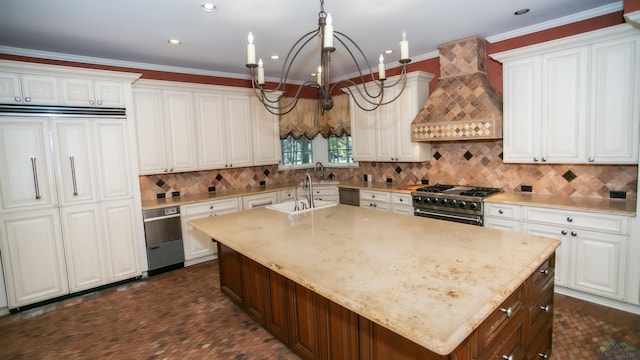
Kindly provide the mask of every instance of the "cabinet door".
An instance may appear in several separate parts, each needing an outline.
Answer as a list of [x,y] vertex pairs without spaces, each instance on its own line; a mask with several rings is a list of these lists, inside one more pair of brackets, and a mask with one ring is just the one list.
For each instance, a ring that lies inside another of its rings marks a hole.
[[1,221],[0,227],[1,233],[0,242],[5,273],[9,307],[14,308],[68,294],[68,289],[58,208],[23,212],[13,212],[0,217]]
[[192,262],[186,265],[194,264],[193,260],[203,259],[203,261],[211,259],[217,254],[216,246],[212,239],[201,232],[196,230],[187,223],[189,221],[205,217],[213,216],[211,215],[203,215],[205,216],[182,217],[181,221],[181,225],[183,237],[183,241],[185,256],[185,262]]
[[504,163],[529,163],[539,161],[541,136],[540,132],[541,112],[541,61],[540,56],[506,63],[503,65],[504,83],[504,104],[503,113],[504,119],[503,123],[504,139]]
[[57,77],[26,74],[21,77],[23,96],[23,102],[32,105],[59,105],[61,101],[58,88]]
[[54,179],[52,162],[50,157],[49,138],[48,133],[49,129],[47,120],[7,118],[0,120],[0,161],[3,165],[0,169],[1,210],[11,210],[29,207],[51,207],[56,204]]
[[[58,177],[58,194],[61,205],[65,206],[70,204],[97,201],[94,178],[95,168],[95,162],[90,146],[94,148],[93,131],[88,120],[52,120],[54,152],[56,156],[56,166]],[[116,151],[118,149],[108,149]]]
[[227,148],[227,163],[228,167],[236,167],[251,166],[253,161],[251,136],[252,132],[251,125],[251,110],[250,97],[247,95],[230,95],[225,97],[226,113],[225,124],[225,128]]
[[252,117],[254,122],[253,129],[253,165],[264,165],[279,164],[281,159],[281,144],[279,134],[279,120],[278,116],[272,114],[254,97],[251,98],[252,112]]
[[226,150],[225,145],[228,140],[225,136],[224,129],[224,100],[223,95],[219,94],[205,93],[195,93],[194,97],[196,106],[196,122],[198,142],[197,146],[198,150],[199,168],[204,170],[224,168],[226,163]]
[[65,78],[61,79],[62,85],[63,104],[71,106],[96,106],[94,83],[92,79],[72,78]]
[[569,230],[565,228],[538,224],[525,223],[522,224],[522,232],[526,234],[542,236],[558,239],[561,243],[559,247],[556,250],[555,276],[554,280],[556,285],[567,287],[569,283],[568,277],[570,265],[569,261],[571,251],[569,243],[570,239],[568,236]]
[[395,135],[396,161],[405,162],[420,162],[429,160],[430,156],[430,143],[426,142],[411,142],[411,124],[415,117],[427,100],[429,93],[429,77],[420,76],[413,79],[408,79],[403,92],[397,101],[387,106],[393,106],[397,108],[397,118],[395,122],[396,128]]
[[[396,103],[381,106],[375,111],[378,113],[376,127],[376,157],[378,161],[397,161],[396,140],[398,128],[399,114],[399,110]],[[391,98],[396,95],[394,90],[390,89],[384,92]],[[407,131],[410,133],[410,127]]]
[[0,103],[11,104],[18,103],[22,103],[22,91],[21,86],[20,75],[15,73],[0,72]]
[[488,217],[484,217],[484,227],[489,228],[500,230],[511,231],[516,232],[520,232],[521,228],[521,223],[518,221],[499,219]]
[[163,119],[162,100],[162,95],[160,90],[150,89],[134,89],[133,93],[134,107],[137,135],[138,157],[139,170],[140,174],[154,174],[167,172],[168,168],[166,160],[165,131]]
[[130,155],[128,143],[128,135],[127,131],[126,120],[114,119],[107,120],[92,120],[95,130],[95,142],[93,146],[96,149],[99,186],[99,198],[102,200],[109,200],[129,198],[133,196],[132,183],[129,164],[133,160]]
[[134,207],[131,200],[117,201],[105,202],[101,204],[102,220],[104,229],[106,248],[106,255],[102,255],[107,259],[110,278],[110,282],[114,282],[140,276],[141,272],[139,268],[137,250],[138,245],[141,240],[137,235],[134,212]]
[[376,161],[376,151],[375,147],[376,139],[376,125],[377,113],[374,111],[365,111],[361,109],[356,105],[354,100],[350,98],[351,126],[351,132],[353,157],[354,161]]
[[193,97],[191,92],[177,91],[166,91],[163,96],[164,106],[165,120],[168,126],[165,132],[168,149],[169,172],[179,172],[197,170],[195,130],[195,120],[193,108]]
[[105,270],[105,253],[99,210],[95,204],[75,206],[61,208],[62,225],[69,284],[71,292],[76,292],[103,285],[107,283],[108,277]]
[[123,82],[101,80],[97,80],[94,82],[95,90],[95,98],[97,106],[106,107],[125,107],[126,103],[124,93]]
[[614,41],[592,45],[591,99],[589,116],[590,122],[590,143],[588,157],[588,163],[620,163],[638,164],[638,144],[640,117],[640,104],[637,100],[640,95],[640,71],[637,65],[640,60],[640,41],[637,36]]
[[572,241],[571,252],[572,264],[571,268],[570,287],[582,291],[618,300],[624,300],[627,269],[628,245],[629,237],[581,230],[572,230],[571,235]]
[[587,46],[551,53],[542,56],[542,146],[541,161],[559,163],[580,163],[585,161],[586,116],[588,79],[588,57]]

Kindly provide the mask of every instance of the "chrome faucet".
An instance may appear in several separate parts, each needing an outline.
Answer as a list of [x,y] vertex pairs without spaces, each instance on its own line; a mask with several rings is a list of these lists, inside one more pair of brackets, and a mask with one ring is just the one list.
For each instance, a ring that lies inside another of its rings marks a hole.
[[313,208],[315,207],[313,197],[313,187],[312,183],[311,176],[307,171],[304,176],[303,185],[303,189],[307,189],[307,198],[309,206],[309,208]]
[[321,176],[321,180],[324,181],[324,167],[322,163],[321,162],[317,162],[315,165],[315,169],[314,172],[317,173],[318,171],[318,167],[320,167]]

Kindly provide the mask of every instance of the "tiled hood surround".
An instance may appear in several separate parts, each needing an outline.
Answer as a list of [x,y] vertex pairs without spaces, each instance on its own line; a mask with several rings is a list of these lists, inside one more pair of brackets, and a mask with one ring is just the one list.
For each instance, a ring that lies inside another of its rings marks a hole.
[[412,135],[412,141],[440,141],[463,140],[496,139],[502,138],[502,100],[491,84],[486,74],[486,40],[476,37],[472,37],[439,46],[440,77],[438,85],[414,120],[411,127]]

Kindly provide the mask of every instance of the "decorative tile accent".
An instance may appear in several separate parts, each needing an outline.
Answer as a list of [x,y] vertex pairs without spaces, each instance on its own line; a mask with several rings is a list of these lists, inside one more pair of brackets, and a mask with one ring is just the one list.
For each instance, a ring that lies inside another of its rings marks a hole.
[[399,174],[402,172],[402,168],[399,166],[398,165],[395,169],[395,172]]
[[214,178],[218,181],[221,181],[223,178],[224,177],[220,174],[219,174]]
[[463,155],[466,160],[469,161],[473,156],[468,150],[467,153],[466,151],[464,155]]
[[436,151],[433,156],[433,159],[434,157],[437,161],[438,160],[443,156],[437,151]]
[[156,183],[157,186],[162,188],[165,184],[165,182],[161,180],[158,180]]
[[566,172],[561,176],[569,182],[573,181],[577,176],[570,170]]
[[270,173],[268,169],[265,169],[263,173],[265,176],[268,176]]

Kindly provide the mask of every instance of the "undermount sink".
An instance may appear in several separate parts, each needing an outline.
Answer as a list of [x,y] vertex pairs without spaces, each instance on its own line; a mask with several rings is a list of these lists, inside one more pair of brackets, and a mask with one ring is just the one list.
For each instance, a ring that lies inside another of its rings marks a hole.
[[[298,214],[310,212],[316,210],[334,206],[338,205],[336,202],[319,200],[314,200],[315,208],[308,208],[308,202],[305,198],[304,200],[299,200],[298,202],[300,210],[294,210],[295,206],[295,202],[293,201],[270,205],[266,206],[266,208],[286,213],[291,215],[294,214]],[[304,203],[304,209],[302,208]]]

